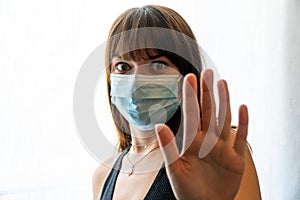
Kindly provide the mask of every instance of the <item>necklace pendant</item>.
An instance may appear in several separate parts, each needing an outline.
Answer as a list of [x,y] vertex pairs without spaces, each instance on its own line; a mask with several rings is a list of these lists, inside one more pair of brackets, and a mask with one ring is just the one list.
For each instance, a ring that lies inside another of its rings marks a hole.
[[133,167],[131,164],[130,169],[128,173],[128,176],[131,176],[133,174],[134,170],[134,165]]

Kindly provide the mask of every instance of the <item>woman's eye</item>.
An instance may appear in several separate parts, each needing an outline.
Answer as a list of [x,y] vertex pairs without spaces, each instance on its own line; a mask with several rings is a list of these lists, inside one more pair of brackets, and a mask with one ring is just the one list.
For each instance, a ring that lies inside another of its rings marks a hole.
[[152,63],[151,66],[150,65],[152,71],[163,71],[164,70],[168,67],[165,63],[161,62],[154,62],[156,63]]
[[122,63],[118,63],[115,65],[115,69],[119,72],[126,72],[130,70],[131,68],[129,64],[121,62]]

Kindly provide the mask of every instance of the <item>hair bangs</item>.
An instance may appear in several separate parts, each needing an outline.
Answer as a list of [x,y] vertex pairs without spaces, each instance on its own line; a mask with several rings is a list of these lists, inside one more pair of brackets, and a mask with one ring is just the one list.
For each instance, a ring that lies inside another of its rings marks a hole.
[[110,41],[111,48],[110,49],[110,60],[114,55],[122,56],[136,60],[141,59],[139,58],[145,59],[150,58],[158,54],[160,50],[168,50],[176,48],[174,44],[170,41],[175,38],[172,37],[172,32],[164,31],[160,28],[156,28],[150,27],[152,28],[141,28],[135,29],[128,31],[124,31],[118,34],[113,36]]

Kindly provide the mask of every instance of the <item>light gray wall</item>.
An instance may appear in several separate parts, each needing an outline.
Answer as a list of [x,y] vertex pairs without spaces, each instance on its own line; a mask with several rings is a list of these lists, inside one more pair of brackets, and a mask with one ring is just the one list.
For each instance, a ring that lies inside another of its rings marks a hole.
[[284,42],[284,61],[283,65],[284,69],[284,91],[283,100],[284,98],[283,117],[284,121],[283,126],[282,138],[283,144],[288,150],[283,153],[282,158],[286,161],[282,163],[283,167],[283,171],[286,171],[286,175],[282,186],[287,186],[285,190],[287,199],[300,199],[300,127],[300,0],[291,0],[286,2],[286,9],[285,11],[286,15],[285,19]]

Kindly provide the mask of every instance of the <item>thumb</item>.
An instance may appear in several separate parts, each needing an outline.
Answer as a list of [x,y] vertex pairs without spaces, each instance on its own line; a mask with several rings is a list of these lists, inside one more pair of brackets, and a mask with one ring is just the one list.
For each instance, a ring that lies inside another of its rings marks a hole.
[[160,148],[164,159],[165,165],[165,167],[170,167],[168,168],[175,167],[175,166],[177,162],[175,162],[179,157],[179,152],[177,147],[175,138],[173,133],[167,125],[161,124],[159,124],[155,126],[156,137],[157,136]]

